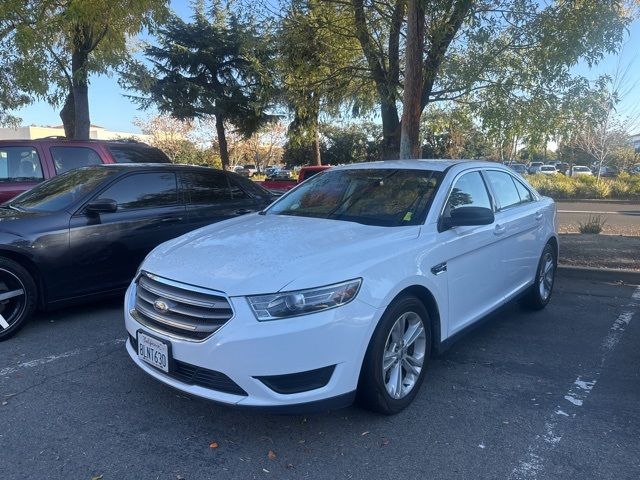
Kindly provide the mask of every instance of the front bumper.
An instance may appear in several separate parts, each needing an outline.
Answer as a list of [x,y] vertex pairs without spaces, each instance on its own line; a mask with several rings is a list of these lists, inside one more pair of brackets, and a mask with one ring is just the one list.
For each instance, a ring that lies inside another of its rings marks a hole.
[[[224,326],[203,341],[191,341],[167,336],[143,326],[130,313],[134,306],[136,285],[132,284],[127,291],[125,298],[125,324],[129,335],[136,339],[137,330],[143,330],[170,343],[173,358],[186,364],[224,374],[242,389],[247,395],[232,394],[184,382],[157,369],[139,359],[131,341],[127,341],[127,350],[132,359],[141,369],[161,382],[189,394],[230,405],[299,411],[310,409],[335,408],[352,402],[357,385],[363,359],[374,328],[382,312],[356,299],[347,305],[322,312],[293,318],[266,322],[258,322],[244,297],[229,297],[235,314]],[[316,370],[334,366],[327,383],[321,387],[295,393],[279,393],[256,377],[270,377]]]

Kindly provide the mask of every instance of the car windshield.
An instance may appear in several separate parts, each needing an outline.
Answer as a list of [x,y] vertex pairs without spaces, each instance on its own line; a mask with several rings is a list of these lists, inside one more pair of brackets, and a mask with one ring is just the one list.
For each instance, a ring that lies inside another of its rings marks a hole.
[[553,166],[544,166],[540,168],[545,171],[554,171],[557,169]]
[[306,182],[280,199],[267,210],[267,214],[300,216],[350,221],[369,225],[390,226],[418,225],[423,222],[434,194],[439,184],[442,174],[438,172],[426,170],[392,169],[347,169],[345,170],[329,170],[314,176]]
[[577,172],[585,171],[589,171],[588,167],[584,167],[576,166],[578,167],[574,167],[574,171],[579,171]]
[[69,171],[41,184],[10,201],[6,206],[22,210],[47,212],[63,210],[92,190],[107,177],[119,173],[115,170],[104,168],[93,168],[89,167]]

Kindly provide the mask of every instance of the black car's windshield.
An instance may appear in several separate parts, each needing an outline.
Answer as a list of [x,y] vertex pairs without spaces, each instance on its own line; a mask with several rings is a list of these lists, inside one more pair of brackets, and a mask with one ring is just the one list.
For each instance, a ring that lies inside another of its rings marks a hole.
[[425,170],[395,169],[347,169],[345,170],[328,170],[313,177],[285,196],[266,211],[267,214],[288,215],[345,220],[371,225],[388,226],[416,225],[423,222],[431,200],[441,178],[441,172]]
[[66,208],[92,190],[107,177],[119,173],[113,169],[89,167],[69,171],[41,184],[10,201],[7,206],[23,210],[40,211],[48,212],[62,210]]

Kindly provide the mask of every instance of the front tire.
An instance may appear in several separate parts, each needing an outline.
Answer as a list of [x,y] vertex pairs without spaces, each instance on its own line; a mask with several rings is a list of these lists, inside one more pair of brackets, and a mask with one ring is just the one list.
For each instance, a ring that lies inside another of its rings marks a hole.
[[394,300],[382,317],[372,337],[363,363],[357,395],[357,401],[366,408],[381,413],[389,415],[397,413],[405,408],[413,401],[424,379],[426,368],[430,357],[432,340],[429,315],[421,300],[411,295],[405,295]]
[[34,280],[27,270],[18,263],[12,260],[4,258],[0,258],[0,341],[6,340],[17,333],[24,326],[35,310],[37,303],[37,288]]
[[533,310],[540,310],[545,308],[549,302],[551,298],[555,281],[555,274],[557,267],[556,249],[548,242],[542,253],[536,272],[534,282],[520,302],[523,307]]

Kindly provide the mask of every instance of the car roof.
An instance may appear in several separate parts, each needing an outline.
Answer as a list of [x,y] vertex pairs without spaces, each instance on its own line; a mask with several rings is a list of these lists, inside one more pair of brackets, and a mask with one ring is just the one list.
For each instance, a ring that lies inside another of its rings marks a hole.
[[68,139],[64,137],[51,136],[34,139],[4,139],[0,140],[0,145],[26,144],[53,143],[69,143],[70,145],[91,143],[104,144],[112,146],[123,145],[142,148],[156,148],[144,142],[131,139],[112,139],[108,140],[104,139],[90,139],[86,140],[72,139]]
[[191,171],[210,171],[214,170],[218,171],[222,171],[221,169],[217,169],[212,167],[192,165],[182,164],[160,163],[114,163],[112,164],[101,164],[83,167],[79,167],[86,170],[95,169],[95,170],[104,169],[113,170],[121,172],[156,170],[168,170]]
[[345,166],[333,167],[339,169],[405,169],[420,170],[443,171],[451,167],[458,165],[463,165],[471,167],[480,167],[493,168],[503,166],[495,162],[491,162],[468,159],[453,160],[433,159],[420,159],[418,160],[391,160],[371,162],[343,165]]

